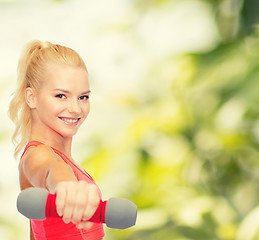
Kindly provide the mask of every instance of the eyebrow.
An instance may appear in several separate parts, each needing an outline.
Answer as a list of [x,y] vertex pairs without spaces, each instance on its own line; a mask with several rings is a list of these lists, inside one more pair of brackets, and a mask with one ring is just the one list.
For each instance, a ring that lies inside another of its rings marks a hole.
[[[61,89],[55,89],[52,91],[60,91],[66,93],[70,93],[70,91],[69,90]],[[91,92],[89,89],[88,91],[81,93],[81,95],[90,93]]]

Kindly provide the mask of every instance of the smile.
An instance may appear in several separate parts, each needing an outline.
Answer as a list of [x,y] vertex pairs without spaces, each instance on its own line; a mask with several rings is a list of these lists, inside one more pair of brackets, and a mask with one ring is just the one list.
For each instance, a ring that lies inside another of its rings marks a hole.
[[60,119],[68,125],[74,126],[77,125],[80,119],[81,118],[73,118],[59,117],[59,119]]

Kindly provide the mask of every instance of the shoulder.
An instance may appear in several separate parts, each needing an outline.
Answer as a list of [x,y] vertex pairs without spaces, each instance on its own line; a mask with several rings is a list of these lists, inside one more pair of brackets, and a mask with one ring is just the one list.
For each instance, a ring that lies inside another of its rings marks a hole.
[[40,145],[38,146],[33,146],[29,147],[22,158],[19,166],[19,170],[20,180],[27,181],[31,185],[36,187],[40,187],[47,188],[46,181],[48,176],[53,169],[63,169],[68,166],[64,166],[64,162],[57,156],[52,148],[45,145]]
[[33,146],[29,147],[21,160],[21,164],[29,165],[33,167],[34,166],[39,166],[41,165],[50,164],[57,161],[60,161],[60,157],[55,154],[54,150],[50,147],[46,145],[42,144],[43,145]]

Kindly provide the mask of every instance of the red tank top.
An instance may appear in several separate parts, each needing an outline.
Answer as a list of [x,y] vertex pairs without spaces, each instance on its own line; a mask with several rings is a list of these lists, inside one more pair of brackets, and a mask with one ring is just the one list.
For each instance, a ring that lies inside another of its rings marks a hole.
[[[103,225],[98,223],[94,223],[88,230],[82,229],[77,229],[73,223],[65,224],[61,218],[47,218],[44,220],[31,220],[31,224],[35,239],[36,240],[95,240],[100,239],[104,237]],[[64,161],[67,164],[71,167],[75,175],[78,180],[84,180],[88,182],[96,185],[92,177],[85,171],[81,169],[72,162],[68,157],[58,150],[51,147],[55,153],[59,155]],[[36,141],[32,141],[27,144],[23,153],[21,159],[28,148],[32,146],[37,146],[43,144],[43,143]],[[99,191],[100,195],[101,198],[101,191]]]

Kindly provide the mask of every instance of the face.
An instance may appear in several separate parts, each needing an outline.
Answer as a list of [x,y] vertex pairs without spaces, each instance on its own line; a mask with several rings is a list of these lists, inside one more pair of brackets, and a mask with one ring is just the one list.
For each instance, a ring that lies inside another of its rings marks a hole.
[[53,131],[64,137],[72,137],[77,131],[79,127],[83,122],[89,113],[89,96],[90,92],[87,72],[85,69],[68,66],[51,66],[47,72],[46,76],[40,90],[36,95],[35,101],[34,116],[41,124],[44,131]]

